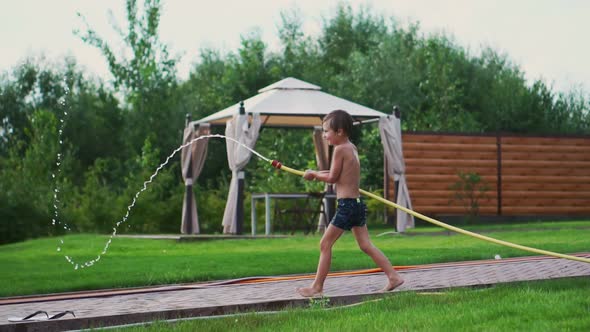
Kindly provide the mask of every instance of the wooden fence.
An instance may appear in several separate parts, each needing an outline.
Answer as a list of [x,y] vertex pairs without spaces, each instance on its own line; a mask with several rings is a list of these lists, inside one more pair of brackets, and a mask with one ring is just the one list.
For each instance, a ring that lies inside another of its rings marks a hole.
[[[464,215],[468,212],[459,200],[454,200],[455,192],[451,187],[460,180],[458,172],[468,172],[477,173],[488,189],[479,201],[479,214],[483,216],[590,216],[590,136],[578,137],[539,137],[508,135],[465,135],[418,133],[405,133],[402,135],[407,181],[414,210],[430,216]],[[385,175],[386,197],[392,200],[395,196],[395,188],[392,177]]]

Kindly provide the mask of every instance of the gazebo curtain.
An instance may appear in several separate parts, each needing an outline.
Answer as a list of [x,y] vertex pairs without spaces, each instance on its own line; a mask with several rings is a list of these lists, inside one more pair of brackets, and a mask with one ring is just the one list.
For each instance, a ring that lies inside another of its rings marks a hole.
[[[400,119],[394,116],[384,116],[379,119],[379,126],[381,139],[383,146],[388,168],[388,174],[394,174],[394,180],[398,181],[398,190],[396,203],[411,210],[412,206],[405,175],[405,163],[403,155],[402,147],[401,124]],[[397,209],[396,213],[397,231],[404,232],[406,228],[414,228],[414,217],[401,210]]]
[[[235,234],[237,231],[237,223],[236,212],[238,200],[238,173],[246,166],[250,159],[252,153],[247,149],[231,140],[226,140],[227,153],[228,157],[228,164],[232,173],[232,177],[222,223],[224,234]],[[258,137],[261,125],[260,114],[254,113],[252,116],[252,122],[250,126],[248,123],[248,115],[243,114],[234,115],[231,120],[227,121],[225,133],[226,136],[234,139],[250,148],[254,147]]]
[[[197,209],[197,205],[193,193],[193,184],[199,176],[202,170],[207,152],[208,138],[204,138],[196,141],[189,145],[182,148],[181,153],[182,176],[186,187],[182,211],[181,234],[199,234],[200,230]],[[195,126],[191,124],[185,128],[183,136],[183,145],[187,144],[196,138],[209,134],[210,130],[209,124],[205,123],[200,125],[196,131]]]

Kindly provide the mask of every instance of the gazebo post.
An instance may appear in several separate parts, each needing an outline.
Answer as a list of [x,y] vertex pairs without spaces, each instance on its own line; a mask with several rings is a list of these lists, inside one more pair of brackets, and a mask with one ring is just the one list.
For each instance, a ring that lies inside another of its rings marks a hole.
[[[394,179],[394,185],[395,195],[394,200],[397,204],[399,193],[399,180],[395,180],[395,176]],[[399,108],[396,104],[393,108],[393,114],[396,118],[402,120],[400,119],[401,113]],[[397,222],[397,217],[394,220]],[[396,217],[397,215],[397,213],[396,212]]]
[[[236,234],[240,235],[243,233],[244,213],[244,188],[245,172],[241,170],[237,173],[238,179],[238,194],[236,212]],[[240,101],[239,112],[240,115],[245,115],[244,101]]]

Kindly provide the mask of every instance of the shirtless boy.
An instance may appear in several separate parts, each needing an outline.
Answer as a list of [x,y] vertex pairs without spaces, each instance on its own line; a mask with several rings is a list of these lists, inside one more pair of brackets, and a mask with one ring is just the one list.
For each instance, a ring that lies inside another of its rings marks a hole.
[[350,142],[349,137],[352,130],[353,122],[352,118],[346,111],[336,110],[327,115],[323,120],[323,136],[329,144],[334,146],[332,161],[330,171],[319,171],[307,170],[303,176],[306,180],[317,180],[336,185],[337,203],[336,213],[326,230],[320,242],[320,256],[315,279],[310,287],[298,288],[298,293],[305,297],[321,296],[325,280],[330,268],[332,255],[332,246],[345,231],[351,230],[361,250],[371,257],[376,264],[381,268],[387,277],[388,281],[382,291],[391,291],[404,283],[403,279],[393,268],[387,257],[377,248],[370,241],[366,223],[366,205],[360,197],[359,187],[360,177],[360,164],[356,146]]

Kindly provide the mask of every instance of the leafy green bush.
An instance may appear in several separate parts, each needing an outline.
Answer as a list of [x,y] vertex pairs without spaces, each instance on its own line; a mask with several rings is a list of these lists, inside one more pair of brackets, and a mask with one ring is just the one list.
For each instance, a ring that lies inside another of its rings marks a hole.
[[450,203],[455,202],[459,202],[465,209],[467,216],[467,221],[472,222],[476,221],[479,214],[480,201],[489,199],[486,194],[490,187],[485,183],[477,172],[467,172],[459,171],[457,174],[459,179],[448,188],[454,191],[454,196]]

